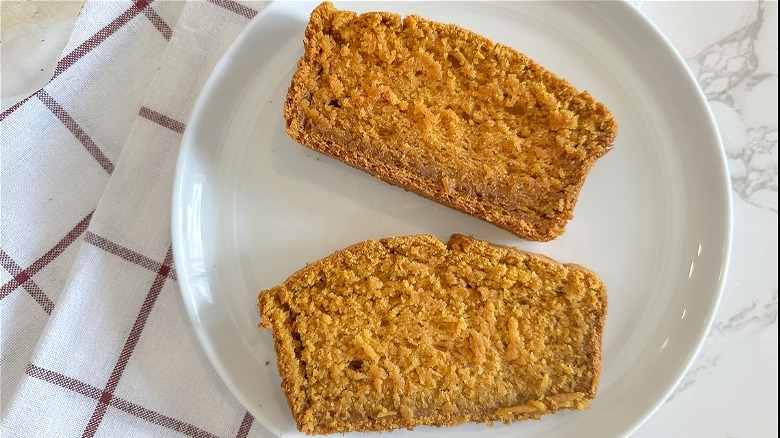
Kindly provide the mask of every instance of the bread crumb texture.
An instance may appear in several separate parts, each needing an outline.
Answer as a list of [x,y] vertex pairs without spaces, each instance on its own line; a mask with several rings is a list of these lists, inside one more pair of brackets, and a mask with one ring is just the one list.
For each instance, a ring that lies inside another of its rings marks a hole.
[[557,410],[587,408],[596,391],[601,365],[601,339],[606,311],[605,285],[593,272],[576,265],[563,265],[545,257],[455,234],[446,245],[432,236],[420,235],[366,241],[337,252],[297,272],[278,287],[259,293],[261,327],[272,328],[283,390],[298,428],[308,434],[356,431],[376,431],[425,425],[444,426],[471,421],[485,422],[533,419]]
[[617,132],[616,122],[605,106],[517,51],[455,25],[438,23],[414,15],[405,17],[385,12],[357,14],[324,3],[313,11],[304,36],[305,55],[299,62],[288,93],[284,111],[289,135],[302,144],[333,156],[382,179],[500,226],[526,239],[548,241],[561,234],[571,216],[581,187],[593,163],[610,149]]

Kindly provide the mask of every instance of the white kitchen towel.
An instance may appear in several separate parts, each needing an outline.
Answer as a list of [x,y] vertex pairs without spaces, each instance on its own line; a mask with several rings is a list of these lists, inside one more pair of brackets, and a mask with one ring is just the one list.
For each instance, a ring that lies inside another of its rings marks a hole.
[[197,343],[183,304],[171,255],[170,216],[171,189],[180,142],[193,105],[211,71],[231,43],[266,3],[225,0],[174,2],[144,0],[103,2],[87,1],[52,79],[44,88],[0,114],[0,206],[0,283],[2,370],[2,437],[180,436],[213,437],[271,436],[237,401],[216,374]]

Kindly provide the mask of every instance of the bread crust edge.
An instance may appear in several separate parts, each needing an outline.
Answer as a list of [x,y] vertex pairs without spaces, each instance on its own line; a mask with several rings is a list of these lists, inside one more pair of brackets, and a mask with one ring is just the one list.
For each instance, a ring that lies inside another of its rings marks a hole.
[[569,270],[579,271],[595,279],[599,283],[598,294],[602,307],[596,312],[593,333],[586,346],[588,367],[587,379],[592,383],[582,397],[574,401],[589,405],[596,395],[601,369],[603,333],[608,307],[606,286],[594,271],[581,265],[573,263],[562,263],[542,254],[522,250],[509,246],[497,245],[458,233],[452,235],[446,245],[435,237],[423,234],[367,240],[348,246],[310,264],[294,273],[279,286],[258,293],[258,302],[261,318],[258,328],[271,328],[274,332],[274,346],[277,357],[277,365],[281,380],[281,386],[297,428],[307,434],[324,434],[354,432],[376,432],[402,428],[411,429],[418,426],[433,426],[438,427],[459,425],[468,422],[486,423],[501,422],[507,423],[520,420],[539,419],[544,415],[572,407],[567,405],[542,411],[529,413],[513,412],[503,415],[497,415],[495,410],[456,415],[426,415],[416,416],[410,421],[397,417],[371,418],[341,425],[318,424],[310,429],[305,418],[307,405],[303,392],[295,389],[304,383],[295,372],[295,354],[291,344],[293,339],[281,339],[276,333],[292,333],[292,329],[283,332],[287,318],[282,321],[274,317],[273,307],[283,307],[278,295],[294,282],[302,277],[325,268],[334,263],[380,246],[386,247],[388,243],[396,243],[406,239],[422,239],[447,251],[451,245],[459,240],[467,240],[469,244],[490,246],[559,265]]
[[[388,183],[469,215],[486,221],[506,230],[519,237],[534,241],[545,242],[553,240],[564,233],[568,221],[572,219],[575,206],[586,178],[596,161],[609,151],[617,134],[617,127],[613,117],[609,116],[610,128],[598,142],[602,147],[589,154],[589,160],[583,163],[579,179],[570,185],[569,196],[564,197],[564,207],[556,217],[548,220],[545,227],[534,227],[517,215],[510,214],[505,207],[458,192],[453,196],[435,184],[402,167],[391,167],[380,162],[372,160],[339,146],[338,140],[308,135],[304,127],[305,116],[296,103],[303,101],[307,91],[306,84],[308,78],[314,77],[315,51],[314,36],[324,27],[327,16],[337,10],[332,4],[326,2],[314,9],[304,34],[304,55],[299,60],[284,102],[283,111],[287,133],[293,140],[306,147],[337,159]],[[576,91],[575,87],[565,79],[554,75],[535,61],[509,47],[494,42],[476,33],[454,25],[445,25],[491,44],[500,50],[512,50],[527,60],[530,65],[544,72],[548,82]],[[349,139],[359,147],[351,149],[364,150],[366,145],[356,139]],[[398,14],[384,12],[371,12],[389,18]],[[605,113],[610,114],[606,106],[592,99]],[[584,95],[591,96],[587,91],[582,91]]]

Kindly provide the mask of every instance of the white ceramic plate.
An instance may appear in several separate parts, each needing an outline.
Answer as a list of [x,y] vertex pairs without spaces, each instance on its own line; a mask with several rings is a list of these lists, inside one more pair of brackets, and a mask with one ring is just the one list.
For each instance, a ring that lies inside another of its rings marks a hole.
[[393,435],[504,436],[559,436],[600,437],[628,435],[662,403],[682,377],[706,335],[720,296],[730,243],[730,203],[724,156],[707,104],[684,63],[661,34],[626,2],[574,2],[424,3],[336,4],[341,8],[360,11],[389,10],[459,24],[523,52],[607,104],[621,127],[614,149],[597,163],[587,180],[566,234],[550,244],[527,243],[500,229],[387,184],[293,142],[285,132],[281,106],[302,48],[302,33],[314,3],[274,3],[257,16],[217,66],[198,101],[184,137],[175,183],[172,224],[176,265],[186,306],[203,348],[228,387],[258,420],[277,435],[298,435],[282,393],[270,333],[257,330],[256,292],[277,284],[308,263],[363,239],[427,232],[445,240],[453,231],[546,254],[563,262],[581,263],[599,273],[608,287],[609,307],[603,346],[603,370],[598,393],[591,410],[560,412],[536,421],[488,426],[471,424],[445,429],[422,427]]

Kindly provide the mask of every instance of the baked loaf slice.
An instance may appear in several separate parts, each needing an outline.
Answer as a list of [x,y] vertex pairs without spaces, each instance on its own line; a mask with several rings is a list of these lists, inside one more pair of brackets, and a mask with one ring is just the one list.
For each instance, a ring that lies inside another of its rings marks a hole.
[[305,52],[292,79],[284,107],[287,133],[297,142],[341,160],[379,178],[499,226],[527,240],[548,241],[562,234],[575,206],[582,184],[595,161],[609,150],[617,131],[617,124],[606,107],[519,52],[457,26],[383,12],[358,14],[337,10],[329,3],[323,3],[312,12],[304,37]]
[[355,431],[379,431],[423,425],[445,426],[471,421],[485,422],[533,419],[560,409],[586,409],[596,392],[600,369],[602,333],[607,306],[605,286],[594,273],[577,265],[563,265],[545,257],[455,234],[446,246],[434,237],[421,235],[365,241],[337,252],[298,271],[278,287],[259,293],[260,326],[272,329],[282,387],[298,429],[309,434]]

